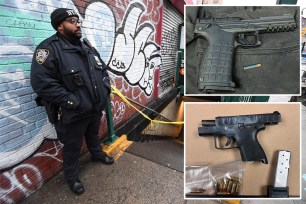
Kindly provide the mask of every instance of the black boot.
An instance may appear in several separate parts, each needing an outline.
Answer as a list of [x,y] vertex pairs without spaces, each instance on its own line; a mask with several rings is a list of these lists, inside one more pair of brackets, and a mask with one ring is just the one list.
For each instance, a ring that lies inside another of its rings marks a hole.
[[68,184],[72,192],[73,192],[78,195],[82,194],[85,190],[85,188],[79,179],[77,179],[73,181],[68,181]]
[[114,159],[112,157],[105,155],[97,157],[92,157],[91,160],[93,162],[102,162],[103,164],[110,165],[114,163]]

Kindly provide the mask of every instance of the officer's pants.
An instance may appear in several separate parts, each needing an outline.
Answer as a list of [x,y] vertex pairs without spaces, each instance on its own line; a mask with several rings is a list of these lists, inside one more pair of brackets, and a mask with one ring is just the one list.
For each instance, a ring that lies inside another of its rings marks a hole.
[[58,138],[64,146],[62,151],[63,157],[63,169],[65,178],[68,182],[72,182],[78,178],[79,170],[79,161],[81,148],[83,141],[83,136],[85,136],[85,140],[89,151],[93,157],[98,158],[104,155],[104,154],[101,148],[98,135],[100,124],[101,119],[101,115],[97,114],[96,115],[89,117],[70,124],[62,124],[60,120],[55,126]]

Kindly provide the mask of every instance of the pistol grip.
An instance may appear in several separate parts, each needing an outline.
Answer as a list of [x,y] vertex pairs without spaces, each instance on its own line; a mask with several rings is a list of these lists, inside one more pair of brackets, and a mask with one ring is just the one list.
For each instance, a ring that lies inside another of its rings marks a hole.
[[[235,36],[237,34],[224,31],[217,26],[213,25],[202,32],[194,32],[199,36],[204,37],[208,42],[208,47],[204,56],[204,58],[199,69],[198,88],[200,90],[204,90],[204,92],[215,92],[216,90],[225,91],[235,91],[235,84],[232,80],[232,66],[234,50]],[[200,28],[197,26],[196,30]]]
[[242,161],[260,161],[265,164],[268,164],[268,161],[266,157],[265,153],[263,149],[259,143],[257,139],[257,134],[260,130],[264,129],[264,127],[260,127],[260,129],[253,128],[255,129],[253,130],[250,135],[250,132],[245,132],[245,134],[241,135],[240,136],[238,147],[240,151],[241,155]]

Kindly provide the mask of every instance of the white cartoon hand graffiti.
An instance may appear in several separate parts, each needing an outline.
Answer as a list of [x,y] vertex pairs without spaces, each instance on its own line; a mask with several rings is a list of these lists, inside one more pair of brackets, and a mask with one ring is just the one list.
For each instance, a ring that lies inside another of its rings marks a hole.
[[153,76],[155,68],[161,64],[161,60],[160,49],[154,42],[149,40],[150,36],[155,32],[154,26],[148,20],[139,25],[140,18],[146,9],[144,5],[138,1],[129,5],[126,12],[121,25],[117,30],[117,31],[113,55],[109,63],[109,66],[114,73],[118,75],[122,75],[131,85],[139,85],[141,89],[143,89],[147,95],[151,95],[153,88]]

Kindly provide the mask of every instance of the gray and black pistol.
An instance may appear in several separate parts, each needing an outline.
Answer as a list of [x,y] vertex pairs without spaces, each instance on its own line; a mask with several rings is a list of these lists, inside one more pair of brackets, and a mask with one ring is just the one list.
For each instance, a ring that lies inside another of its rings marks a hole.
[[194,32],[196,37],[204,38],[208,41],[208,46],[206,52],[199,68],[198,77],[198,90],[208,93],[213,93],[217,91],[227,91],[225,92],[235,91],[235,84],[232,78],[232,66],[235,48],[239,46],[243,48],[259,47],[261,44],[259,33],[263,33],[293,31],[297,26],[294,15],[287,14],[289,15],[262,17],[258,19],[243,20],[239,17],[217,18],[211,18],[197,19]]

